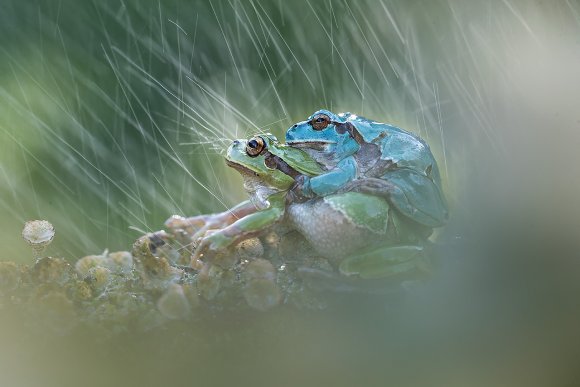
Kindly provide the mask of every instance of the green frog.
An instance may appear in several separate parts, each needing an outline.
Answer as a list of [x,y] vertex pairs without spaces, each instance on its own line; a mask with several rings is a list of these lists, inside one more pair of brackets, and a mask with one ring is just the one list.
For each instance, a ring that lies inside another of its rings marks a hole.
[[251,199],[221,214],[191,218],[189,223],[198,225],[202,234],[208,230],[218,228],[217,231],[202,236],[194,253],[193,259],[211,260],[211,256],[246,239],[260,234],[275,224],[282,224],[302,234],[315,251],[337,267],[341,274],[363,278],[383,278],[418,270],[425,267],[424,245],[431,232],[430,227],[414,222],[403,215],[383,197],[362,192],[338,190],[334,193],[302,202],[293,200],[287,195],[295,183],[297,175],[312,178],[326,173],[316,160],[303,150],[279,143],[273,135],[260,135],[248,140],[236,140],[227,148],[226,163],[238,171],[244,179],[244,187]]

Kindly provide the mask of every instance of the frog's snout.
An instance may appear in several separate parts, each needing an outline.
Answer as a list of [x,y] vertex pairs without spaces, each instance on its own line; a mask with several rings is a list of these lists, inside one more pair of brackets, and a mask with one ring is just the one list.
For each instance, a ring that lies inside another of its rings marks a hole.
[[287,130],[285,137],[286,141],[291,141],[295,140],[295,134],[296,128],[299,126],[296,124],[295,123],[292,127]]
[[286,141],[291,141],[298,140],[305,135],[303,134],[304,130],[303,126],[305,125],[305,124],[309,126],[309,125],[308,121],[303,121],[295,124],[288,129],[285,136]]
[[231,158],[234,151],[239,145],[240,143],[240,141],[236,140],[234,140],[228,147],[226,151],[226,158]]
[[240,149],[241,147],[245,147],[245,141],[237,139],[235,141],[234,139],[228,148],[228,151],[236,149]]

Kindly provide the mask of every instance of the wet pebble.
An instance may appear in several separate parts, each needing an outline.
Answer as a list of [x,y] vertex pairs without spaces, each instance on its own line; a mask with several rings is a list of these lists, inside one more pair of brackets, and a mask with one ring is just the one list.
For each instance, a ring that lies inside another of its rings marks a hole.
[[264,279],[272,281],[276,281],[276,271],[272,263],[264,259],[256,259],[256,260],[249,262],[245,268],[244,273],[244,278],[248,281],[254,279]]
[[238,260],[258,258],[262,257],[264,253],[264,248],[259,238],[249,238],[237,244],[235,248],[236,254]]
[[164,316],[170,319],[184,319],[191,313],[191,307],[187,297],[182,286],[177,284],[171,284],[165,292],[159,299],[157,303],[157,307]]
[[217,295],[221,288],[221,284],[224,270],[218,266],[215,265],[205,264],[199,273],[197,279],[197,288],[202,297],[203,297],[207,300],[212,300]]
[[131,253],[127,251],[119,251],[108,254],[108,260],[107,267],[116,273],[129,274],[133,271],[133,258]]
[[70,264],[62,258],[44,257],[37,261],[32,270],[32,278],[35,283],[52,283],[65,284],[72,278],[76,277],[76,274]]
[[105,290],[107,286],[111,283],[112,279],[112,274],[111,270],[106,267],[101,266],[97,266],[90,269],[86,278],[90,284],[93,289],[98,292]]
[[265,279],[255,279],[246,283],[242,292],[247,304],[251,307],[258,310],[264,311],[276,306],[280,303],[281,299],[280,291],[273,281]]
[[106,260],[105,256],[101,255],[90,255],[82,258],[78,260],[75,264],[75,269],[78,274],[83,278],[89,274],[89,270],[93,268],[98,266],[102,266],[105,264]]
[[15,289],[19,286],[21,279],[21,273],[20,269],[16,263],[12,262],[0,262],[0,292],[7,292],[11,291]]

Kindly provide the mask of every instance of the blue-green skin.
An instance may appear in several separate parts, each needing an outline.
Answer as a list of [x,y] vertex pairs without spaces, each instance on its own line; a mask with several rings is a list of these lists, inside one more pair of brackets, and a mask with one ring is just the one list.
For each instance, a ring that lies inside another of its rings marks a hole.
[[[291,146],[300,148],[308,152],[319,162],[325,165],[328,171],[324,174],[313,177],[303,177],[300,189],[302,194],[308,197],[325,196],[341,190],[354,180],[366,177],[357,160],[369,148],[363,149],[350,132],[344,130],[343,124],[351,123],[355,128],[366,144],[376,144],[379,159],[393,164],[380,178],[391,183],[389,192],[384,192],[392,204],[403,214],[416,222],[429,227],[440,227],[446,223],[448,215],[447,205],[442,192],[439,171],[433,155],[428,145],[416,135],[394,126],[374,121],[348,113],[335,114],[327,110],[318,110],[308,120],[297,123],[286,131],[286,143]],[[320,114],[328,115],[332,123],[322,130],[315,130],[311,124],[311,119]]]
[[[242,240],[260,233],[276,223],[282,223],[300,232],[318,253],[338,265],[341,274],[358,276],[362,278],[382,278],[402,275],[407,276],[410,272],[424,271],[425,259],[422,244],[430,232],[426,227],[414,224],[398,214],[384,198],[359,192],[345,192],[312,199],[302,203],[288,201],[286,196],[295,179],[266,165],[264,155],[248,156],[245,152],[247,140],[236,140],[228,149],[226,156],[227,163],[244,176],[244,185],[255,206],[252,210],[244,203],[227,212],[206,217],[202,223],[210,223],[219,230],[202,237],[192,259],[211,260],[214,255],[229,248]],[[281,144],[272,135],[262,135],[269,152],[279,157],[300,173],[313,177],[324,172],[308,154],[298,149]],[[238,216],[230,216],[233,210]]]

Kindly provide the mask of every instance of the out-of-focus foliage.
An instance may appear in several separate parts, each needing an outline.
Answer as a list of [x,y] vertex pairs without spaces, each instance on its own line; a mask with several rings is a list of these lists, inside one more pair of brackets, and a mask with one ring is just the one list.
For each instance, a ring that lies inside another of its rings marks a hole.
[[287,127],[321,107],[358,113],[415,131],[425,137],[437,153],[453,202],[468,177],[489,169],[482,160],[509,162],[533,149],[536,144],[518,145],[521,138],[540,131],[513,117],[528,117],[538,94],[553,102],[553,80],[566,83],[566,76],[579,76],[570,63],[577,59],[578,7],[571,2],[544,2],[352,1],[166,1],[160,2],[6,1],[0,13],[0,121],[1,237],[4,258],[23,259],[26,247],[15,239],[21,224],[28,218],[46,218],[54,223],[58,233],[53,250],[71,257],[110,248],[123,248],[139,234],[128,229],[156,230],[171,213],[193,214],[221,210],[241,199],[240,180],[224,168],[220,153],[231,139],[267,130],[281,136]]
[[398,307],[382,301],[356,299],[339,312],[301,313],[282,307],[262,316],[219,318],[183,339],[172,330],[118,342],[120,349],[93,352],[91,335],[65,343],[44,335],[40,338],[14,334],[23,324],[18,319],[2,327],[1,375],[13,385],[37,385],[41,375],[67,374],[74,385],[118,379],[123,385],[176,383],[273,385],[288,380],[290,385],[384,385],[391,380],[397,385],[574,385],[578,354],[578,230],[580,186],[580,108],[580,3],[572,0],[342,0],[82,1],[2,0],[0,10],[0,260],[31,262],[33,253],[19,235],[26,219],[46,219],[55,226],[56,236],[46,253],[68,259],[127,248],[143,231],[157,230],[172,213],[190,215],[222,210],[244,198],[239,177],[225,167],[220,154],[232,139],[268,130],[282,137],[285,129],[320,108],[356,113],[415,131],[427,140],[438,158],[453,214],[445,233],[467,241],[468,249],[451,249],[440,275]]

